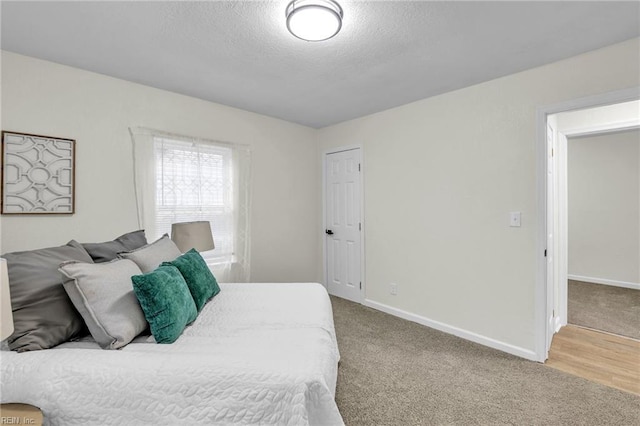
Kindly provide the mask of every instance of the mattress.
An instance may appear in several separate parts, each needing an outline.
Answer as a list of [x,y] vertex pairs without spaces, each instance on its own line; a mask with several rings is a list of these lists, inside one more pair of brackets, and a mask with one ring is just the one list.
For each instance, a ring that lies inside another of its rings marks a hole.
[[250,424],[273,425],[343,425],[342,419],[335,402],[335,392],[339,354],[335,334],[330,300],[323,286],[310,283],[221,284],[221,292],[205,306],[195,322],[189,326],[175,343],[168,345],[155,344],[152,338],[141,337],[120,350],[101,350],[94,341],[68,342],[53,349],[22,353],[0,352],[0,399],[3,403],[16,402],[32,404],[42,409],[46,424],[57,425],[155,424],[159,425],[202,424],[239,425]]

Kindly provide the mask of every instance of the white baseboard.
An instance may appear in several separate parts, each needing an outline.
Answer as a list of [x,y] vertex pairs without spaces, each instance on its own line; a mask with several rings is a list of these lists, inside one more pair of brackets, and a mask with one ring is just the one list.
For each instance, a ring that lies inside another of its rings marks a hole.
[[559,316],[556,316],[554,319],[554,333],[557,333],[563,325]]
[[632,289],[640,290],[640,283],[628,282],[612,280],[601,278],[586,277],[582,276],[572,275],[570,274],[566,277],[570,280],[579,281],[590,283],[601,284]]
[[363,305],[392,315],[401,318],[427,326],[464,339],[527,359],[533,361],[539,361],[534,351],[506,343],[475,333],[415,314],[380,303],[365,298]]

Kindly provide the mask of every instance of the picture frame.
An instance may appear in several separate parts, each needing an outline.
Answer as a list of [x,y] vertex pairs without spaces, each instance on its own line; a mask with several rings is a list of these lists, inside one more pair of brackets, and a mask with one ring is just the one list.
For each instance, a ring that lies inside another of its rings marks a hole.
[[1,166],[0,171],[0,197],[1,213],[6,215],[13,214],[25,215],[30,214],[60,214],[67,215],[75,213],[75,173],[76,141],[72,139],[8,131],[2,131],[0,149]]

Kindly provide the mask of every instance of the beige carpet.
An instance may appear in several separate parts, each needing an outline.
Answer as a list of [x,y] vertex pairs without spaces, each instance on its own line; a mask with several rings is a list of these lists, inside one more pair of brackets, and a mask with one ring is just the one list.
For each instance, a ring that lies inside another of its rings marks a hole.
[[341,355],[336,400],[347,426],[364,425],[380,426],[437,425],[628,425],[640,424],[640,398],[633,395],[554,370],[541,364],[524,360],[345,300],[332,297],[334,316]]
[[625,336],[640,340],[640,290],[630,289],[569,280],[568,287],[568,323]]

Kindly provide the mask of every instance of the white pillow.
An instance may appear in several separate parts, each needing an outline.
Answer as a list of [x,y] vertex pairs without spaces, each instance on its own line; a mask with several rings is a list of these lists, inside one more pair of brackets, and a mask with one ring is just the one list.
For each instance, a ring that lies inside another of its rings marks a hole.
[[119,253],[119,257],[131,260],[136,263],[143,273],[153,272],[163,262],[167,261],[172,261],[182,254],[173,241],[169,238],[168,234],[164,234],[161,238],[152,243],[137,249],[131,251]]
[[63,284],[64,288],[74,305],[81,315],[95,340],[103,349],[117,349],[126,345],[146,329],[148,324],[134,291],[131,277],[142,273],[140,269],[133,261],[124,259],[117,259],[110,262],[93,264],[74,261],[65,262],[60,265],[59,271],[69,278]]

